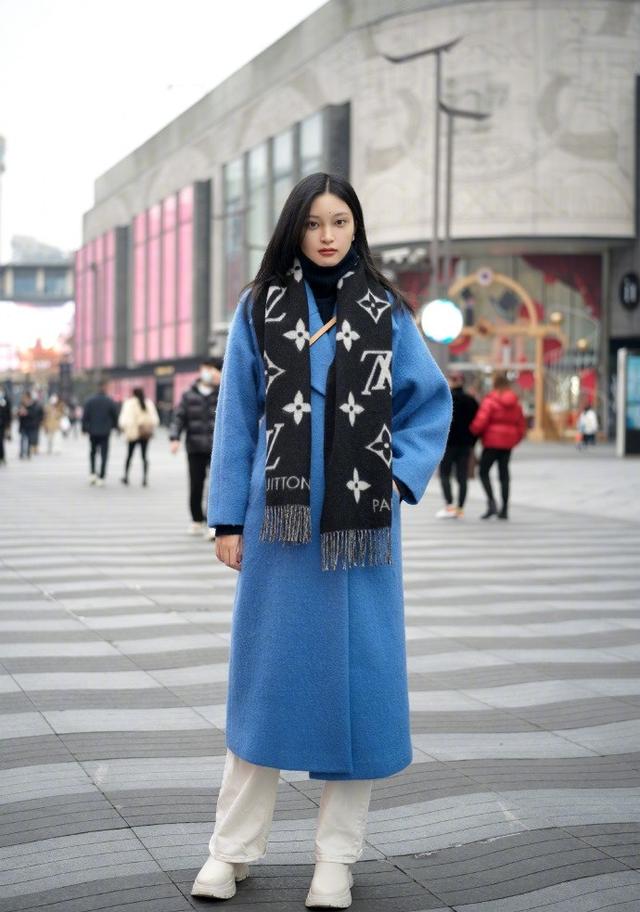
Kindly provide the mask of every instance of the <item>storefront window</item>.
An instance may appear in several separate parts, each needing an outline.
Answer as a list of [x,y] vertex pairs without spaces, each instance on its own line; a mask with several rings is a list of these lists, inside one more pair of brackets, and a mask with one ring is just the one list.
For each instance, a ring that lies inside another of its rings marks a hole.
[[300,173],[302,177],[321,170],[323,162],[323,122],[322,113],[318,112],[305,120],[300,124]]
[[258,269],[268,242],[269,224],[268,197],[268,160],[267,145],[263,144],[251,150],[248,156],[248,204],[247,237],[249,249],[249,276],[253,277]]
[[294,184],[294,134],[293,129],[288,129],[274,138],[272,155],[273,159],[273,205],[271,221],[274,226],[278,219],[285,201]]
[[235,310],[240,290],[246,281],[245,272],[245,249],[243,205],[244,201],[243,178],[244,170],[242,157],[224,166],[224,204],[225,208],[224,231],[225,261],[225,283],[226,287],[225,304],[226,315],[230,317]]

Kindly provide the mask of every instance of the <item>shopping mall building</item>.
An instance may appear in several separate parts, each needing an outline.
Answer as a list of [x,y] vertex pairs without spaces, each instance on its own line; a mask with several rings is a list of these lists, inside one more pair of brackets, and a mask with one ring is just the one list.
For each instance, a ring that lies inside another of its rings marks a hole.
[[[168,409],[193,377],[200,356],[223,353],[226,333],[242,286],[253,276],[285,197],[298,178],[320,169],[348,174],[362,200],[370,242],[381,262],[415,305],[457,279],[467,332],[451,348],[451,358],[473,374],[500,365],[513,371],[526,403],[531,401],[536,363],[531,321],[541,327],[547,419],[562,428],[582,397],[594,397],[606,418],[618,346],[640,346],[640,308],[634,308],[634,275],[640,271],[638,231],[640,0],[448,0],[332,0],[96,180],[94,206],[84,217],[84,243],[76,258],[75,372],[108,375],[118,397],[139,383]],[[409,55],[456,40],[461,40],[442,57],[441,100],[450,107],[488,117],[453,119],[455,141],[449,146],[446,115],[442,115],[441,147],[440,252],[444,244],[447,161],[450,165],[450,270],[431,278],[434,195],[435,54]],[[388,60],[409,54],[405,63]]]

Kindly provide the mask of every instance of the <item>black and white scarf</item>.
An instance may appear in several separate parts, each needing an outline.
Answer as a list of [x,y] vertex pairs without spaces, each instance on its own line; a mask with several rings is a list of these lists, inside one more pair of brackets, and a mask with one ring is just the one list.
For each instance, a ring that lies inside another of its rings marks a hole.
[[[324,467],[325,491],[320,525],[322,570],[335,569],[340,561],[343,567],[391,564],[392,449],[391,444],[392,408],[392,310],[384,288],[365,273],[364,264],[360,261],[337,282],[336,319],[336,355],[328,371],[324,428]],[[311,456],[311,409],[309,319],[307,295],[300,261],[296,258],[283,286],[273,284],[253,305],[254,326],[263,356],[266,385],[265,413],[267,444],[265,467],[266,503],[260,539],[304,544],[311,541],[310,480]]]

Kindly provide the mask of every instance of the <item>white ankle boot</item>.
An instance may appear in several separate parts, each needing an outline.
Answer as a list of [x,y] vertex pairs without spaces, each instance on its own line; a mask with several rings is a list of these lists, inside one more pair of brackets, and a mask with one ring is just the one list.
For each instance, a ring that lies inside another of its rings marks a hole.
[[350,907],[352,900],[350,889],[353,884],[353,877],[348,863],[316,861],[314,873],[309,892],[304,905],[309,908],[333,908],[344,909]]
[[196,876],[191,892],[191,896],[201,896],[213,898],[225,899],[233,897],[236,892],[236,882],[246,879],[249,875],[249,868],[247,864],[222,861],[210,856]]

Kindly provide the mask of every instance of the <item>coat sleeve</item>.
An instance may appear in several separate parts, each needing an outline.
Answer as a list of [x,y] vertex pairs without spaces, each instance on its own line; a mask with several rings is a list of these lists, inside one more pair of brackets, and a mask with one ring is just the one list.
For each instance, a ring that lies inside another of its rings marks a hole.
[[411,315],[404,310],[397,313],[398,328],[394,341],[393,362],[396,366],[393,371],[393,418],[392,435],[393,473],[409,490],[403,500],[415,505],[422,497],[429,481],[442,456],[446,444],[452,413],[452,399],[448,384],[432,356]]
[[213,437],[208,508],[208,523],[210,527],[225,525],[243,525],[249,497],[250,478],[258,439],[259,405],[259,383],[262,366],[243,298],[236,309],[230,328],[223,364]]
[[159,415],[155,403],[151,400],[147,400],[147,408],[149,412],[151,420],[151,424],[154,429],[158,427],[160,423],[159,419]]
[[178,405],[174,411],[170,426],[169,437],[170,441],[175,441],[179,440],[182,433],[185,428],[187,412],[186,403],[186,393],[183,394]]

